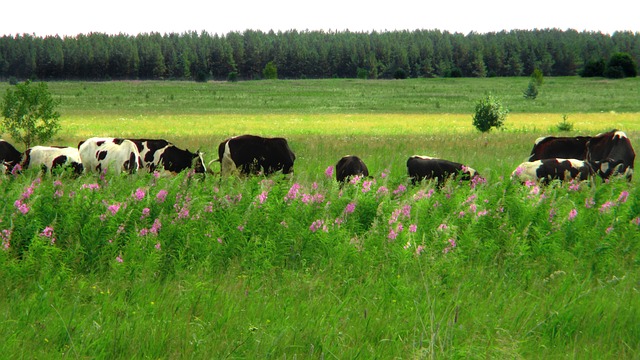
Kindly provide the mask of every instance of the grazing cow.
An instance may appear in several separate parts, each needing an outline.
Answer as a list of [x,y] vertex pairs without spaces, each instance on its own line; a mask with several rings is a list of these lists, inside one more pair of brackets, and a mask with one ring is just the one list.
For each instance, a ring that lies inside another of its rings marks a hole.
[[54,168],[61,167],[70,166],[75,174],[81,174],[83,171],[83,166],[78,149],[70,147],[57,147],[35,146],[26,150],[23,156],[21,165],[23,169],[40,168],[45,172],[52,172]]
[[[610,132],[599,134],[589,140],[587,147],[587,151],[586,160],[593,163],[603,163],[601,166],[596,166],[599,175],[606,179],[610,176],[624,174],[628,180],[631,180],[634,166],[635,153],[629,139],[624,132],[615,130],[610,131]],[[601,170],[603,165],[607,170]]]
[[242,135],[230,138],[220,143],[218,151],[219,156],[218,160],[221,164],[221,175],[227,175],[237,171],[244,175],[255,174],[261,174],[268,175],[281,170],[284,175],[293,172],[295,156],[289,147],[286,139],[282,138],[267,138],[251,135]]
[[587,136],[567,137],[556,137],[550,136],[548,137],[541,137],[536,140],[528,161],[531,162],[542,159],[561,158],[584,160],[586,158],[587,150],[587,145],[591,137]]
[[348,181],[349,178],[353,176],[362,176],[366,177],[369,176],[368,168],[365,164],[358,156],[348,155],[341,158],[336,165],[336,178],[338,182],[343,182]]
[[4,140],[0,139],[0,161],[5,167],[3,173],[12,170],[15,165],[21,161],[22,155],[13,145],[8,142]]
[[204,173],[206,170],[201,152],[192,153],[188,150],[184,150],[180,149],[168,141],[159,139],[129,139],[136,144],[142,160],[143,166],[152,172],[159,168],[172,172],[177,173],[189,168],[193,167],[196,173]]
[[413,185],[425,179],[437,179],[437,185],[441,186],[449,177],[454,178],[458,178],[462,180],[470,180],[476,176],[480,176],[477,171],[460,163],[452,162],[447,160],[434,158],[425,156],[413,155],[407,161],[407,169]]
[[132,141],[120,138],[91,138],[79,143],[78,147],[81,159],[84,165],[85,171],[95,171],[99,172],[108,168],[119,174],[123,171],[131,173],[136,172],[143,164],[136,146]]
[[547,185],[551,180],[558,180],[562,181],[574,179],[581,181],[589,179],[594,173],[592,166],[587,162],[582,160],[557,158],[555,159],[545,159],[528,162],[524,162],[517,167],[511,174],[512,179],[516,179],[523,183],[529,181],[540,182]]

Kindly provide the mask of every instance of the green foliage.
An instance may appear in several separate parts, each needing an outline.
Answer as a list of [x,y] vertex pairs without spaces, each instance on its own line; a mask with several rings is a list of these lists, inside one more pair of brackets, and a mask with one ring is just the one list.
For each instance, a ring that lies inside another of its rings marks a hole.
[[26,82],[16,85],[15,88],[8,88],[5,94],[2,105],[2,114],[4,118],[1,123],[3,131],[8,133],[15,140],[24,144],[26,149],[36,142],[45,142],[51,139],[57,132],[60,128],[59,120],[60,114],[54,108],[59,104],[53,98],[48,90],[48,85],[43,82],[34,84],[27,80]]
[[405,70],[401,68],[397,68],[394,72],[394,76],[393,74],[394,79],[405,79],[407,78],[407,74]]
[[544,78],[543,73],[540,69],[536,68],[532,73],[530,77],[532,82],[534,82],[536,86],[542,86],[544,82]]
[[574,124],[567,121],[568,119],[568,114],[564,114],[562,115],[563,121],[557,124],[556,127],[558,131],[565,132],[573,131],[574,127]]
[[524,92],[523,90],[523,95],[525,99],[530,99],[532,100],[537,98],[538,94],[538,86],[537,86],[535,81],[532,79],[529,83],[527,88]]
[[266,79],[273,80],[278,79],[278,75],[277,68],[274,62],[273,61],[269,61],[265,66],[263,70],[263,77]]
[[604,76],[606,65],[604,58],[599,60],[593,60],[586,63],[584,69],[581,71],[580,76],[585,77],[600,77]]
[[607,68],[605,71],[605,76],[613,78],[628,77],[637,77],[637,64],[631,55],[627,53],[621,53],[619,52],[612,55],[607,64]]
[[360,79],[367,79],[369,75],[369,71],[367,69],[358,67],[357,70],[357,78]]
[[491,128],[501,128],[503,125],[509,110],[503,106],[499,100],[492,95],[489,95],[479,101],[476,105],[472,125],[482,132],[487,132],[491,130]]
[[18,81],[16,77],[14,76],[10,76],[8,80],[8,83],[11,85],[17,85],[18,83]]
[[238,73],[234,71],[228,73],[227,80],[229,82],[234,82],[238,81]]

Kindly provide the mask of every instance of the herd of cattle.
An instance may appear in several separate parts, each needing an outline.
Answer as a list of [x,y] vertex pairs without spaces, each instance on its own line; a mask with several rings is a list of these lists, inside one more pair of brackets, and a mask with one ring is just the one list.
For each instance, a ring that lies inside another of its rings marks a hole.
[[[197,173],[206,173],[206,167],[201,153],[180,149],[166,140],[148,139],[94,138],[80,142],[77,148],[34,146],[21,153],[6,141],[0,139],[0,171],[12,172],[18,169],[40,168],[46,171],[65,166],[69,167],[77,174],[84,172],[99,172],[109,168],[117,173],[126,172],[132,173],[142,169],[153,171],[161,169],[176,173],[191,168]],[[512,178],[522,181],[537,181],[545,183],[556,179],[562,181],[572,179],[585,180],[595,175],[605,179],[618,175],[624,176],[630,181],[633,171],[635,153],[625,132],[613,130],[595,136],[559,137],[544,137],[536,140],[528,161],[521,164],[513,171]],[[224,140],[218,147],[218,160],[222,175],[241,174],[247,175],[258,174],[268,175],[279,171],[286,175],[293,172],[295,157],[285,138],[268,138],[251,135],[241,135]],[[479,175],[477,171],[460,163],[425,156],[413,155],[407,161],[408,176],[414,184],[423,180],[434,179],[439,185],[450,178],[469,180]],[[358,156],[348,155],[337,161],[335,172],[337,181],[344,182],[354,176],[369,176],[369,172],[364,162]]]

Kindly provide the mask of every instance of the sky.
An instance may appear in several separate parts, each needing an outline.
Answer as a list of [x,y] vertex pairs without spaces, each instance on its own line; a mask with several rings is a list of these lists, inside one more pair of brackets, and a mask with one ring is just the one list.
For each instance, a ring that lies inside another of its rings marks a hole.
[[307,30],[341,31],[348,30],[356,32],[433,29],[466,34],[472,31],[482,33],[519,29],[524,30],[551,28],[593,31],[611,34],[616,31],[640,32],[637,0],[627,0],[607,2],[591,0],[546,0],[528,1],[506,0],[367,0],[323,0],[319,1],[289,0],[179,0],[169,2],[165,0],[118,0],[98,1],[76,0],[10,0],[2,6],[2,17],[0,21],[0,35],[32,34],[42,37],[52,35],[73,36],[95,32],[111,34],[167,33],[202,32],[223,35],[230,32],[250,30],[270,31]]

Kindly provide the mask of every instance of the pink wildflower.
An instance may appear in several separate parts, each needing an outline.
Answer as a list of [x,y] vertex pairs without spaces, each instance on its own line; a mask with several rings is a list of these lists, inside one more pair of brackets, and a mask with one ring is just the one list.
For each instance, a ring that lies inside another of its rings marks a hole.
[[407,242],[403,247],[405,250],[410,248],[411,246],[411,245],[410,241],[407,241]]
[[606,229],[606,233],[608,234],[615,229],[614,228],[613,226],[610,226]]
[[268,196],[268,192],[267,191],[263,191],[259,196],[258,194],[259,203],[262,204],[266,201]]
[[630,194],[626,191],[622,191],[617,200],[620,203],[624,203],[626,202],[629,195]]
[[162,189],[163,190],[160,190],[156,196],[156,198],[157,202],[162,203],[164,202],[168,193],[166,190]]
[[290,201],[296,199],[298,195],[301,185],[297,183],[294,183],[289,190],[287,194],[284,199],[286,201]]
[[115,204],[111,205],[108,207],[108,211],[113,215],[114,215],[120,210],[121,206],[120,202]]
[[388,239],[393,240],[395,240],[398,234],[397,232],[392,229],[389,230]]
[[334,167],[332,166],[328,166],[325,171],[325,176],[328,178],[332,178],[333,176],[334,171]]
[[144,190],[145,189],[139,188],[134,192],[133,196],[136,200],[140,201],[144,198],[146,194]]
[[26,204],[22,202],[23,201],[19,199],[14,202],[14,206],[24,215],[25,215],[29,212],[29,208]]
[[416,255],[420,255],[424,250],[425,247],[422,245],[418,245],[416,249]]
[[380,186],[376,192],[377,195],[385,195],[390,191],[384,186]]
[[155,244],[155,249],[159,251],[161,250],[161,246],[160,242],[159,242]]
[[387,169],[383,169],[385,170],[381,173],[380,177],[384,179],[385,178],[388,176],[389,170]]
[[152,234],[157,235],[162,226],[161,222],[160,222],[159,218],[156,218],[152,226],[149,230]]
[[633,223],[638,226],[640,226],[640,216],[635,218],[632,220],[632,224]]
[[10,247],[10,242],[12,231],[13,230],[7,229],[3,229],[1,233],[0,232],[0,236],[2,240],[2,247],[4,250],[8,250]]
[[81,187],[81,189],[96,190],[98,190],[100,187],[100,185],[96,183],[92,184],[83,184]]
[[123,259],[121,255],[119,255],[116,257],[116,261],[120,263],[123,263]]
[[394,195],[399,195],[403,194],[406,190],[406,187],[404,185],[400,184],[393,192]]
[[569,221],[573,221],[577,215],[578,213],[576,209],[575,208],[573,209],[569,212],[568,219]]
[[448,229],[448,227],[445,223],[441,223],[438,227],[439,232],[440,231],[443,231]]
[[309,229],[311,232],[315,232],[323,227],[324,223],[324,221],[319,219],[317,220],[316,220],[310,225]]
[[220,244],[224,243],[223,242],[222,238],[217,238],[217,242]]
[[150,209],[145,207],[146,208],[143,208],[141,217],[140,218],[141,220],[149,216],[150,212]]
[[614,202],[608,201],[603,204],[602,204],[600,208],[600,212],[603,213],[608,211],[616,204],[612,203]]
[[146,236],[148,233],[150,231],[146,228],[142,228],[139,232],[139,236]]
[[409,230],[411,233],[415,233],[417,230],[417,226],[416,224],[412,224],[409,226]]
[[344,210],[345,215],[346,214],[350,214],[354,212],[356,207],[356,206],[355,202],[348,203]]
[[373,181],[364,181],[362,185],[362,192],[365,193],[369,192],[373,183]]
[[488,210],[484,209],[485,210],[482,210],[476,213],[478,214],[476,214],[478,217],[487,215],[488,214]]
[[595,204],[595,202],[593,198],[587,198],[589,199],[585,199],[585,208],[592,208]]

